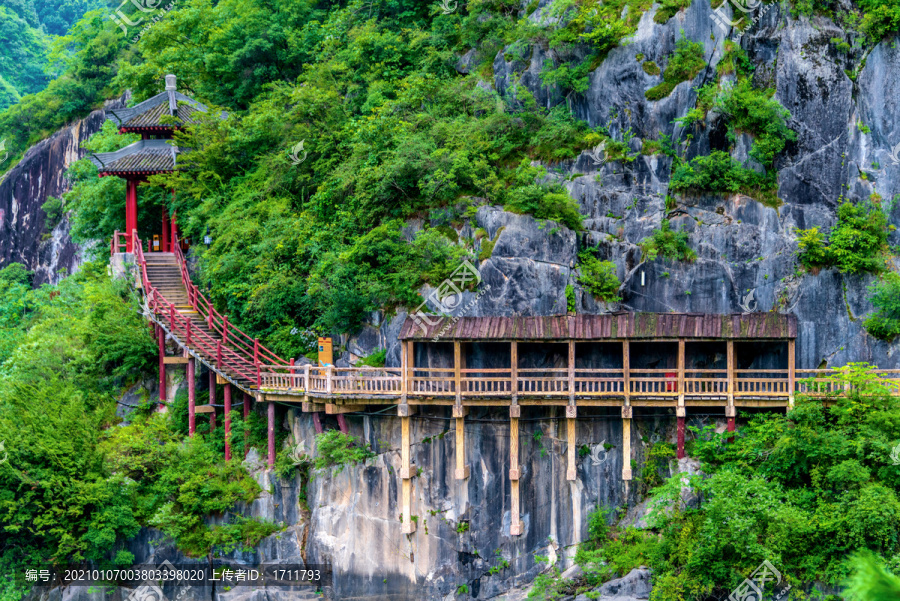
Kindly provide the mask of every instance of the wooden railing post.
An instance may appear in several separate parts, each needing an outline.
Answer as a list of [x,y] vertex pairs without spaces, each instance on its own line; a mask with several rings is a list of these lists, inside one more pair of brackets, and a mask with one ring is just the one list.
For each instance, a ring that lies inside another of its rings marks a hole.
[[[728,392],[727,397],[726,415],[727,421],[727,430],[734,433],[736,425],[735,423],[736,413],[734,402],[736,381],[735,376],[735,358],[734,343],[733,339],[728,339],[726,343]],[[728,438],[729,442],[733,442],[733,438]]]
[[295,369],[294,371],[295,359],[291,357],[290,362],[289,379],[290,385],[289,383],[289,388],[293,389],[294,387],[294,379]]
[[454,388],[456,399],[456,405],[460,407],[462,403],[461,378],[461,345],[460,341],[456,340],[453,342],[454,350]]
[[326,368],[326,394],[331,395],[333,391],[333,365],[327,365]]
[[788,342],[788,398],[789,408],[793,408],[794,405],[795,389],[796,384],[795,379],[795,340],[791,338]]
[[254,338],[254,366],[256,370],[257,387],[258,391],[261,387],[261,375],[260,371],[259,350],[259,343],[258,338]]
[[310,375],[311,367],[309,363],[304,366],[304,391],[308,394],[310,390]]
[[511,345],[510,378],[511,378],[511,405],[518,405],[518,355],[517,342],[512,340]]

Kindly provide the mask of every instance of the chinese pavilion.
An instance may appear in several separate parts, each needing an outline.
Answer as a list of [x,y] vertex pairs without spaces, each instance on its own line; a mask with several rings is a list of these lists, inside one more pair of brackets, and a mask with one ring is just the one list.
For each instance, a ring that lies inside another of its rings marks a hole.
[[[132,243],[133,232],[137,229],[137,185],[152,175],[173,172],[177,167],[178,155],[188,150],[170,144],[174,131],[193,122],[197,112],[207,112],[207,108],[195,100],[176,91],[176,76],[170,74],[165,77],[165,90],[153,97],[130,108],[110,110],[108,118],[118,126],[120,133],[140,133],[141,140],[114,152],[93,154],[90,159],[98,168],[100,177],[115,176],[126,180],[126,252],[133,252]],[[160,245],[156,250],[165,252],[170,251],[170,238],[175,241],[177,230],[176,215],[172,213],[170,224],[167,212],[164,208],[162,217]],[[174,117],[170,119],[163,123],[163,117]]]

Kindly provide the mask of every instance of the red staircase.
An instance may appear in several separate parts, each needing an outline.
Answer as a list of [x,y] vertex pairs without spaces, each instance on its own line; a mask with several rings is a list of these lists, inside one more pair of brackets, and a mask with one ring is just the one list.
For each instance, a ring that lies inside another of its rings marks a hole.
[[[205,364],[219,374],[247,389],[259,389],[261,382],[260,365],[290,366],[288,362],[273,353],[230,323],[226,317],[217,312],[208,300],[190,280],[184,257],[177,240],[173,241],[174,252],[145,252],[141,241],[134,231],[133,239],[134,259],[140,271],[140,279],[149,308],[157,320],[180,345],[187,348]],[[115,233],[110,249],[115,253],[121,246],[120,240],[125,234]]]

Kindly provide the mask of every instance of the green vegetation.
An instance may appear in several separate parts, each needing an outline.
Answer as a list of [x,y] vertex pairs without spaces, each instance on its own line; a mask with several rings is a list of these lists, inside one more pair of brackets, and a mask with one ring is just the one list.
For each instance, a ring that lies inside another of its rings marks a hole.
[[[900,499],[896,498],[900,472],[891,464],[890,453],[900,434],[897,424],[900,410],[890,392],[894,385],[876,376],[866,364],[852,364],[828,379],[853,391],[845,397],[835,396],[831,405],[800,396],[790,414],[757,414],[739,430],[734,443],[727,443],[730,433],[715,434],[713,425],[695,432],[697,439],[688,443],[688,454],[700,458],[705,476],[676,475],[650,493],[656,504],[650,515],[651,530],[616,530],[608,527],[609,517],[602,508],[589,517],[590,540],[577,551],[576,562],[582,565],[589,583],[595,584],[624,575],[641,564],[654,570],[653,601],[674,601],[727,595],[765,559],[777,567],[792,585],[815,581],[840,584],[858,564],[849,558],[857,551],[868,550],[877,563],[858,573],[851,585],[857,599],[870,601],[869,592],[895,590],[898,580],[882,568],[900,549]],[[680,498],[682,485],[700,494],[698,507],[685,507]]]
[[[141,526],[156,526],[188,553],[201,556],[214,548],[223,550],[253,544],[276,529],[274,525],[241,519],[211,528],[202,521],[206,514],[229,510],[238,500],[251,501],[260,490],[237,461],[223,462],[223,428],[212,438],[199,427],[200,435],[187,439],[186,394],[177,399],[172,411],[165,414],[153,412],[156,404],[147,400],[133,408],[129,425],[120,424],[115,399],[134,382],[155,372],[157,350],[133,293],[120,281],[110,281],[102,263],[90,263],[58,286],[30,289],[30,274],[18,263],[0,270],[0,432],[6,458],[0,467],[0,548],[0,565],[9,569],[46,562],[63,563],[104,560],[118,542],[134,535]],[[237,418],[235,448],[243,451],[242,422]],[[117,563],[130,564],[129,553],[116,554]]]
[[642,68],[644,72],[651,76],[655,76],[660,74],[660,70],[657,64],[653,61],[648,60],[642,63]]
[[742,192],[749,195],[759,197],[766,183],[766,177],[743,166],[726,152],[716,150],[705,156],[698,156],[687,162],[680,162],[673,171],[670,182],[670,190],[677,192],[700,192],[733,193]]
[[667,259],[673,260],[692,261],[696,259],[696,252],[690,248],[688,234],[684,231],[672,231],[668,219],[663,219],[660,229],[654,230],[651,236],[643,240],[640,244],[644,255],[643,260],[654,261],[658,256]]
[[679,83],[692,80],[707,64],[704,59],[703,45],[698,42],[693,42],[684,37],[682,31],[682,36],[676,43],[675,53],[670,57],[663,74],[663,82],[645,92],[645,97],[649,100],[654,101],[659,100],[669,95]]
[[889,341],[900,335],[900,275],[893,272],[888,272],[878,281],[873,284],[869,289],[871,295],[870,300],[877,310],[866,318],[864,325],[869,334],[877,338]]
[[314,464],[315,469],[321,469],[334,466],[338,467],[337,472],[341,471],[345,465],[363,462],[375,455],[368,446],[358,441],[351,435],[342,433],[338,430],[330,430],[321,434],[316,434],[316,446],[318,455],[315,459]]
[[576,298],[574,286],[569,283],[565,288],[564,292],[565,294],[567,310],[567,313],[572,314],[576,313]]
[[677,12],[690,6],[690,0],[661,0],[659,8],[654,16],[654,20],[656,23],[663,24],[669,21]]
[[809,269],[815,270],[825,267],[835,267],[845,273],[880,273],[886,269],[886,260],[889,255],[887,220],[882,210],[870,203],[853,204],[848,201],[838,207],[838,222],[832,229],[826,241],[825,237],[816,227],[806,230],[798,230],[799,262]]
[[386,358],[387,350],[385,349],[379,349],[374,351],[369,355],[357,361],[356,366],[361,367],[365,366],[372,367],[384,367]]
[[578,271],[579,275],[578,282],[595,297],[607,302],[615,302],[622,299],[618,296],[618,291],[621,284],[617,276],[617,268],[613,262],[599,260],[590,250],[584,250],[578,254]]

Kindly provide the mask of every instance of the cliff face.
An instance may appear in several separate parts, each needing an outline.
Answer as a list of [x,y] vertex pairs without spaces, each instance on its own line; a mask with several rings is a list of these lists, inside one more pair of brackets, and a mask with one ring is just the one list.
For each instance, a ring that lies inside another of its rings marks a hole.
[[[19,163],[12,168],[0,182],[0,268],[12,262],[22,263],[35,273],[34,284],[55,283],[65,274],[76,271],[82,260],[82,250],[70,240],[68,216],[64,216],[54,227],[48,227],[47,216],[41,208],[49,196],[59,197],[69,189],[69,183],[65,176],[66,169],[74,162],[84,157],[86,152],[80,145],[100,129],[106,117],[105,110],[96,110],[84,119],[76,122],[30,148]],[[124,98],[106,103],[106,108],[124,107]]]

